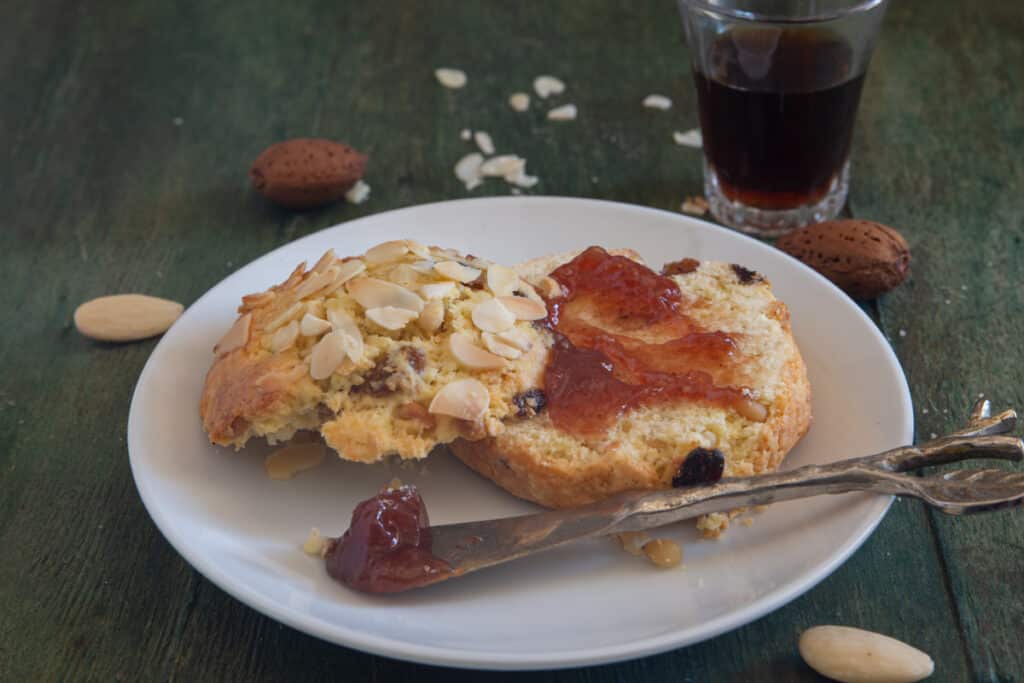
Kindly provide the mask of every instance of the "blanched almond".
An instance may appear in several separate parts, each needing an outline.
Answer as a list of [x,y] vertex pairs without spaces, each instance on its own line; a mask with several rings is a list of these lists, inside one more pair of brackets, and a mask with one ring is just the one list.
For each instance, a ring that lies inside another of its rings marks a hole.
[[498,297],[498,299],[507,309],[513,313],[518,320],[525,320],[530,321],[544,319],[547,315],[547,311],[544,305],[528,298],[516,296]]
[[347,341],[352,339],[338,330],[325,335],[313,348],[310,357],[310,374],[313,379],[318,380],[329,378],[345,359],[347,355]]
[[293,346],[299,334],[299,323],[294,320],[289,323],[275,332],[270,339],[270,350],[276,353],[286,350]]
[[463,265],[454,261],[444,261],[434,265],[434,271],[438,274],[445,278],[462,283],[467,283],[475,280],[480,276],[481,271],[475,268]]
[[165,332],[182,314],[184,307],[179,303],[160,298],[136,294],[125,294],[101,297],[82,304],[74,312],[74,324],[81,334],[94,339],[106,341],[130,341],[148,338]]
[[476,379],[468,378],[453,381],[441,389],[434,397],[428,409],[430,413],[450,416],[462,420],[473,422],[480,420],[486,413],[490,402],[490,396],[485,386]]
[[513,269],[499,264],[495,264],[488,267],[486,275],[486,280],[488,288],[495,296],[510,296],[515,292],[519,282],[519,278]]
[[476,345],[469,334],[460,332],[451,335],[449,339],[449,349],[456,361],[464,367],[476,370],[493,370],[507,367],[506,360]]
[[396,284],[375,278],[361,277],[349,281],[348,290],[353,297],[364,309],[379,308],[391,306],[411,310],[417,313],[421,311],[424,303],[421,298],[409,290]]
[[455,283],[451,281],[444,281],[446,282],[428,284],[422,285],[419,290],[425,299],[429,300],[436,299],[442,299],[454,295],[458,293],[457,287]]
[[409,252],[408,246],[404,240],[394,240],[382,243],[375,246],[366,251],[364,258],[365,262],[372,265],[391,262],[399,259]]
[[250,333],[252,316],[251,313],[246,313],[237,319],[231,327],[214,347],[214,354],[219,357],[244,346],[248,341]]
[[305,311],[305,306],[301,302],[293,304],[269,322],[263,329],[264,332],[269,333],[275,331],[282,326],[300,317]]
[[934,672],[934,663],[927,654],[896,639],[876,633],[855,628],[829,625],[814,627],[804,632],[799,639],[799,653],[810,667],[824,676],[846,683],[910,683],[924,679]]
[[321,443],[301,443],[288,445],[272,452],[264,460],[265,469],[269,477],[276,480],[285,480],[293,478],[299,472],[310,469],[322,463],[325,457],[325,449]]
[[526,330],[519,328],[511,328],[509,330],[495,334],[496,339],[523,352],[530,350],[532,343],[530,335]]
[[365,313],[367,318],[378,325],[388,330],[394,331],[402,329],[410,322],[418,316],[417,312],[391,306],[386,307],[367,309]]
[[439,329],[444,320],[445,312],[444,303],[442,299],[432,299],[426,303],[417,320],[418,326],[425,332],[429,334]]
[[486,332],[501,332],[509,329],[515,324],[516,315],[505,306],[500,299],[491,298],[476,305],[472,310],[471,317],[474,325],[479,329]]
[[503,342],[490,332],[483,332],[482,336],[484,343],[488,350],[497,355],[512,360],[518,359],[522,355],[522,351],[514,347]]
[[318,336],[331,330],[331,324],[327,321],[307,313],[302,319],[300,325],[300,333],[304,336]]

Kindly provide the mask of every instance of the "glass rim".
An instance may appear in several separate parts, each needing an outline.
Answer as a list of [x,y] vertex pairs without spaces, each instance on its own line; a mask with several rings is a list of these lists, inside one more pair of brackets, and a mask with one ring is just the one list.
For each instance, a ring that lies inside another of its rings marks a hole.
[[836,20],[854,14],[865,12],[884,4],[888,0],[861,0],[852,4],[848,7],[827,12],[794,16],[790,15],[772,14],[734,8],[725,8],[714,4],[708,0],[680,0],[680,3],[688,8],[724,16],[739,20],[789,24],[817,23]]

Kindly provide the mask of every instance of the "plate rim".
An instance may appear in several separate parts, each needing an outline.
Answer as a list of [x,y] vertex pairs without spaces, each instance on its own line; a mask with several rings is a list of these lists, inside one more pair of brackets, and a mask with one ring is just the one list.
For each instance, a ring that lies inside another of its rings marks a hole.
[[[146,512],[170,545],[193,568],[227,594],[276,621],[323,640],[376,655],[431,665],[480,670],[526,670],[559,669],[612,663],[644,657],[702,642],[757,620],[811,590],[841,566],[867,540],[887,513],[894,498],[878,495],[858,529],[824,561],[789,579],[771,592],[741,608],[692,627],[614,645],[547,653],[504,653],[500,651],[469,650],[411,643],[406,640],[369,635],[349,626],[330,623],[270,599],[221,572],[214,561],[193,550],[163,512],[139,462],[143,444],[138,443],[140,390],[154,367],[153,359],[169,337],[165,332],[151,353],[133,388],[127,423],[127,442],[131,473]],[[232,271],[208,289],[186,309],[183,317],[239,271],[270,259],[282,248],[313,240],[322,233],[343,226],[360,228],[360,224],[371,223],[388,217],[451,205],[496,204],[574,204],[586,207],[657,215],[753,242],[763,249],[773,250],[771,246],[756,239],[702,219],[652,207],[601,199],[559,196],[514,196],[465,198],[412,205],[363,216],[326,227],[280,245]],[[834,291],[876,337],[892,365],[897,369],[905,418],[902,428],[906,443],[914,442],[914,419],[912,399],[905,372],[889,341],[871,318],[839,288],[813,269],[783,252],[775,250],[790,266],[810,274],[819,284]]]

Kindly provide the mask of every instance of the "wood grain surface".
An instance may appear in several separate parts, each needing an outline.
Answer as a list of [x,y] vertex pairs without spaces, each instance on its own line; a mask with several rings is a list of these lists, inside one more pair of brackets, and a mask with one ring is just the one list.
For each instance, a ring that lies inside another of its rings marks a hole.
[[[467,196],[451,167],[470,146],[459,138],[461,128],[489,130],[499,150],[519,153],[542,180],[530,193],[604,198],[675,210],[685,196],[701,194],[700,152],[671,144],[671,132],[697,126],[695,99],[674,3],[603,0],[572,2],[199,2],[40,0],[0,5],[0,273],[0,306],[6,323],[0,347],[0,680],[429,681],[820,681],[799,659],[795,640],[809,625],[839,623],[883,631],[928,651],[936,661],[935,681],[1024,681],[1023,512],[951,520],[913,503],[898,501],[864,548],[818,587],[766,618],[702,644],[632,662],[566,671],[486,674],[414,665],[334,646],[280,625],[232,599],[189,567],[169,546],[146,515],[132,482],[125,442],[127,409],[135,381],[155,341],[116,346],[83,339],[70,324],[76,304],[98,295],[134,291],[189,303],[233,270],[278,245],[327,226],[400,206]],[[952,429],[980,391],[1002,406],[1024,407],[1024,13],[1018,3],[897,0],[890,8],[865,90],[855,140],[850,213],[900,228],[914,249],[913,277],[901,288],[869,307],[904,363],[915,399],[919,438]],[[369,153],[370,201],[300,213],[271,208],[248,188],[247,165],[267,144],[293,136],[320,136],[345,141]],[[548,123],[542,106],[517,115],[504,102],[541,72],[561,76],[581,114],[575,122]],[[471,83],[462,91],[443,90],[432,78],[436,66],[463,67]],[[668,113],[644,109],[639,101],[652,91],[668,94],[676,104]],[[502,183],[474,190],[473,196],[509,193]]]

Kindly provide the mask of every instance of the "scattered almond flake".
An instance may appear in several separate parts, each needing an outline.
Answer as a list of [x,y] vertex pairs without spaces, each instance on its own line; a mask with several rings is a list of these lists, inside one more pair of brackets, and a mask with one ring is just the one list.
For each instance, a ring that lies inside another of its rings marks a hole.
[[214,353],[218,356],[224,355],[230,352],[242,347],[248,342],[251,327],[252,313],[247,313],[238,318],[232,326],[214,347]]
[[325,320],[307,313],[302,319],[300,325],[300,331],[303,336],[318,336],[331,330],[331,324]]
[[264,464],[266,472],[271,479],[280,480],[290,479],[300,472],[313,468],[323,462],[325,455],[325,447],[319,443],[301,443],[289,445],[274,451],[265,458]]
[[702,135],[699,129],[694,128],[683,132],[673,131],[673,139],[676,144],[696,148],[703,148]]
[[299,323],[294,320],[277,330],[272,336],[270,340],[270,350],[277,353],[287,350],[293,346],[299,335]]
[[472,137],[472,132],[469,128],[465,128],[461,130],[460,135],[461,139],[465,141],[469,141]]
[[496,296],[509,296],[513,295],[519,283],[519,277],[513,269],[499,264],[494,264],[488,267],[486,274],[486,281],[488,289]]
[[425,259],[429,260],[431,257],[430,248],[412,239],[403,240],[410,252],[421,259]]
[[507,366],[507,361],[477,345],[470,334],[463,332],[453,333],[449,338],[449,350],[459,365],[469,369],[478,370],[491,370],[502,369]]
[[494,338],[506,345],[511,346],[523,352],[530,350],[532,343],[530,336],[524,329],[518,328],[513,328],[506,331],[494,334]]
[[577,108],[575,104],[566,104],[551,110],[547,114],[547,119],[554,121],[568,121],[575,120],[577,116]]
[[425,259],[408,265],[411,269],[422,274],[431,274],[433,271],[434,261],[429,259]]
[[627,553],[635,556],[639,556],[643,555],[643,547],[650,539],[647,533],[642,531],[635,532],[625,532],[614,535]]
[[279,328],[295,319],[298,319],[304,312],[306,307],[301,303],[295,303],[267,324],[264,328],[264,333],[270,333],[275,331]]
[[488,332],[483,332],[481,336],[487,349],[491,352],[504,358],[512,360],[518,359],[522,354],[521,350],[511,345],[502,342],[495,334]]
[[898,333],[900,337],[906,337],[907,335],[907,331],[904,329],[899,329]]
[[467,378],[454,381],[445,386],[434,396],[428,409],[429,413],[445,415],[474,422],[481,419],[487,411],[490,401],[490,396],[486,387],[476,379]]
[[329,266],[333,265],[336,260],[336,256],[333,249],[329,247],[316,263],[311,270],[311,272],[317,273],[325,271]]
[[445,307],[443,299],[438,298],[429,300],[417,319],[417,325],[425,332],[429,334],[440,328],[444,321],[445,311]]
[[[525,169],[521,169],[514,175],[506,175],[505,180],[509,183],[519,188],[531,188],[539,182],[539,178],[536,176],[532,176],[525,174]],[[512,193],[515,193],[514,188]]]
[[540,98],[545,99],[553,94],[560,94],[565,91],[565,86],[564,82],[554,76],[546,75],[542,75],[535,78],[533,84],[534,90]]
[[413,292],[397,284],[376,278],[360,277],[349,281],[348,286],[349,294],[365,309],[378,308],[390,306],[407,309],[417,313],[421,311],[424,303],[422,299]]
[[493,157],[487,160],[481,165],[480,170],[481,175],[488,177],[513,177],[524,169],[526,161],[514,154],[507,154]]
[[404,240],[394,240],[381,243],[367,250],[364,255],[364,262],[374,265],[396,261],[406,255],[409,251],[408,247]]
[[487,133],[483,131],[476,131],[473,136],[474,140],[481,152],[485,155],[490,155],[494,154],[495,150],[491,136]]
[[339,331],[334,331],[324,336],[313,348],[310,355],[310,375],[315,381],[329,378],[345,359],[347,354],[344,339],[347,335]]
[[498,299],[507,309],[513,313],[518,320],[522,320],[531,321],[543,319],[547,316],[547,311],[545,305],[529,298],[517,296],[498,297]]
[[467,190],[472,190],[482,183],[481,165],[484,163],[484,156],[478,152],[474,152],[466,155],[457,162],[454,168],[455,175],[459,180],[465,184]]
[[471,319],[475,326],[482,331],[494,333],[503,332],[513,327],[516,321],[516,317],[498,298],[492,298],[475,305],[471,313]]
[[367,318],[381,327],[388,330],[394,331],[403,329],[409,322],[418,317],[419,313],[411,310],[389,306],[384,307],[367,309],[365,313]]
[[521,92],[517,92],[510,95],[508,102],[509,106],[515,111],[520,112],[524,112],[528,110],[530,105],[530,97],[527,93]]
[[421,285],[419,290],[424,298],[428,300],[440,299],[457,294],[457,287],[455,282],[449,281]]
[[371,188],[367,183],[362,180],[358,180],[345,194],[346,203],[357,205],[366,201],[369,197]]
[[399,263],[390,270],[387,274],[387,279],[402,286],[411,288],[420,284],[422,274],[407,263]]
[[475,268],[463,265],[454,261],[446,261],[435,264],[434,271],[438,274],[447,279],[462,283],[468,283],[477,279],[480,275],[481,271]]
[[642,103],[644,107],[662,110],[669,110],[672,106],[672,101],[669,97],[659,94],[650,94],[643,99]]
[[709,208],[708,202],[702,197],[687,197],[681,205],[680,209],[682,212],[694,215],[703,215],[707,213]]
[[305,553],[312,556],[322,557],[326,554],[327,540],[321,534],[318,528],[313,527],[310,532],[308,537],[302,547]]
[[464,71],[452,68],[437,68],[434,73],[437,80],[442,86],[451,89],[459,89],[465,86],[468,80]]

